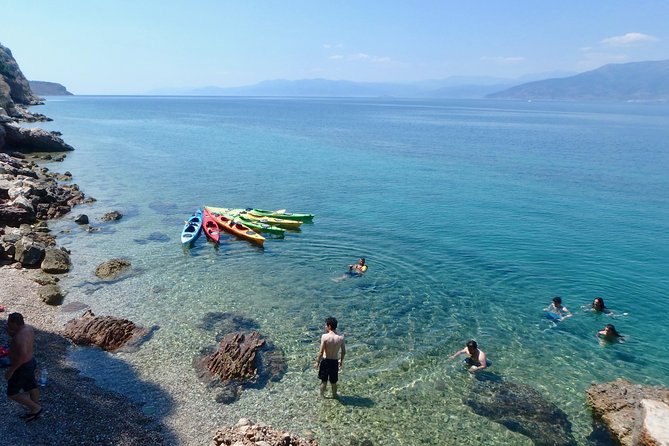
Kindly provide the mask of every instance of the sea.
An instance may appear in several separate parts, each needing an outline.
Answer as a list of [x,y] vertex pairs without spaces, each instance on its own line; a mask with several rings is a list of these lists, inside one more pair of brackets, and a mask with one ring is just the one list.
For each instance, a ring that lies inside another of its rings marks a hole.
[[[68,359],[83,374],[139,403],[145,412],[164,424],[169,444],[208,444],[215,429],[245,418],[318,440],[321,445],[531,445],[537,439],[502,424],[496,393],[481,395],[481,382],[508,383],[535,396],[518,400],[518,406],[543,404],[567,418],[575,445],[608,444],[596,434],[584,394],[589,385],[623,378],[636,383],[669,386],[669,331],[665,317],[669,299],[669,104],[424,99],[76,96],[49,98],[34,110],[54,119],[38,126],[59,132],[75,148],[62,163],[47,164],[51,170],[72,172],[74,181],[96,203],[77,206],[69,216],[49,223],[60,245],[72,251],[73,270],[60,282],[68,292],[60,317],[62,324],[84,312],[73,308],[88,306],[95,314],[124,317],[151,330],[149,338],[136,349],[112,353],[72,346]],[[217,247],[202,236],[187,250],[178,241],[184,220],[201,206],[276,209],[316,214],[314,219],[281,239],[269,237],[262,248],[226,235]],[[255,329],[285,358],[286,370],[273,380],[262,379],[244,386],[239,393],[200,382],[193,364],[232,329]],[[335,316],[348,347],[339,382],[340,400],[320,397],[315,361],[326,317]],[[473,377],[460,359],[448,360],[474,338],[493,364]],[[93,275],[96,266],[114,257],[130,260],[133,272],[122,280],[102,281]],[[558,295],[574,316],[556,323],[545,317],[544,308]],[[610,322],[624,335],[623,342],[602,345],[595,334]],[[365,256],[370,269],[361,277],[346,276],[348,265]],[[534,406],[506,414],[506,425],[529,423],[522,412],[542,412]],[[588,306],[599,295],[613,314],[594,314]],[[101,222],[100,216],[115,209],[124,215],[118,222]],[[490,414],[473,411],[471,398],[483,398]],[[74,223],[77,214],[89,215],[94,232]]]

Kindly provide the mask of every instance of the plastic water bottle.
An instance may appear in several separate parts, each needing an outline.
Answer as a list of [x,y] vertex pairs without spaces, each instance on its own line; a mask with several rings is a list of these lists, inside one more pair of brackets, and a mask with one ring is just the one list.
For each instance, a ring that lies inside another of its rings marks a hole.
[[46,368],[42,368],[44,369],[41,369],[38,381],[38,383],[40,387],[44,387],[47,385],[48,377],[48,372]]

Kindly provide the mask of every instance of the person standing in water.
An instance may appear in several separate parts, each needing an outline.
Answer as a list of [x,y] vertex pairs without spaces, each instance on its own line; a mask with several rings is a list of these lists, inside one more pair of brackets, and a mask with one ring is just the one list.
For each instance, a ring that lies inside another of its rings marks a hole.
[[477,342],[473,340],[469,340],[466,344],[465,348],[454,353],[449,359],[453,359],[463,353],[469,356],[464,360],[470,366],[468,370],[471,373],[473,373],[484,369],[488,366],[486,354],[478,348]]
[[560,296],[556,296],[552,298],[552,303],[544,310],[547,312],[551,319],[560,320],[560,321],[572,316],[571,312],[567,308],[562,305],[562,300]]
[[7,382],[7,396],[25,407],[30,411],[22,416],[27,423],[36,419],[42,414],[42,407],[39,401],[39,389],[35,378],[36,362],[33,356],[34,338],[34,329],[25,323],[21,313],[13,313],[8,316],[7,325],[7,331],[11,337],[10,352],[11,365],[5,372],[5,378]]
[[[319,370],[318,375],[321,381],[320,390],[321,396],[325,396],[327,381],[331,383],[333,398],[338,398],[337,392],[338,372],[342,367],[346,351],[344,337],[336,332],[338,321],[333,317],[328,317],[325,322],[326,333],[322,335],[321,339],[320,348],[315,366]],[[341,358],[338,357],[341,350]]]

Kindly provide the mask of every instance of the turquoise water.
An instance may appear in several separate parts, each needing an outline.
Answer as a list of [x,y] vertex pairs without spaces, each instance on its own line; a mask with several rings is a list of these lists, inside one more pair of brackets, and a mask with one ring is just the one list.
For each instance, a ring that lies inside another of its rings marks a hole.
[[[88,214],[101,232],[86,234],[69,219],[51,224],[61,244],[73,250],[74,270],[64,282],[71,290],[65,302],[85,302],[95,313],[121,316],[157,330],[138,352],[113,355],[73,348],[71,360],[101,383],[143,402],[145,409],[178,430],[183,444],[206,444],[213,429],[246,417],[302,433],[310,430],[324,445],[356,438],[379,444],[532,444],[529,439],[474,413],[463,402],[473,381],[460,362],[446,359],[473,337],[494,363],[489,372],[535,389],[568,414],[577,443],[585,444],[592,427],[583,392],[589,384],[624,377],[641,383],[669,385],[669,332],[662,314],[667,306],[669,283],[669,107],[665,105],[472,101],[111,97],[52,98],[36,110],[55,119],[43,127],[58,130],[77,150],[52,169],[73,172],[75,182],[99,201],[74,211]],[[223,311],[254,319],[260,331],[285,353],[289,368],[282,380],[259,389],[248,389],[232,405],[215,404],[216,391],[200,385],[190,363],[199,350],[214,345],[220,327],[202,322]],[[263,250],[228,238],[217,249],[201,238],[190,251],[181,250],[179,235],[183,220],[199,205],[279,208],[317,214],[313,223],[281,240],[268,240]],[[317,398],[318,380],[312,368],[325,316],[337,316],[349,347],[340,385],[343,403]],[[138,274],[114,284],[94,285],[93,268],[111,257],[130,258]],[[542,310],[556,294],[576,316],[554,326],[542,317]],[[610,321],[627,337],[625,343],[601,347],[594,334]],[[337,281],[348,265],[363,255],[371,267],[364,278]],[[580,309],[600,295],[615,312],[614,320]],[[120,222],[104,225],[94,220],[112,209],[125,214]],[[170,237],[168,242],[145,242],[156,231]],[[63,322],[77,314],[62,313]]]

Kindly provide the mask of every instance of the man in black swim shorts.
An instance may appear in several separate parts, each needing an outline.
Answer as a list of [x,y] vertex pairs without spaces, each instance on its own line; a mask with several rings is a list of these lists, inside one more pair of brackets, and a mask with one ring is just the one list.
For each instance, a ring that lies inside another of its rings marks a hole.
[[[345,346],[344,337],[336,332],[338,322],[334,317],[326,318],[325,327],[328,332],[322,335],[320,348],[315,367],[319,369],[318,376],[321,381],[320,392],[321,396],[325,395],[328,380],[332,387],[332,398],[338,398],[337,392],[338,372],[341,369],[346,352]],[[341,351],[341,359],[338,359],[340,349]]]
[[34,332],[32,328],[24,323],[23,316],[19,313],[13,313],[8,316],[7,330],[11,337],[10,356],[11,364],[4,374],[7,381],[7,394],[9,398],[28,408],[29,412],[21,416],[28,422],[37,419],[43,411],[39,401],[39,390],[35,377],[36,362],[33,356]]

